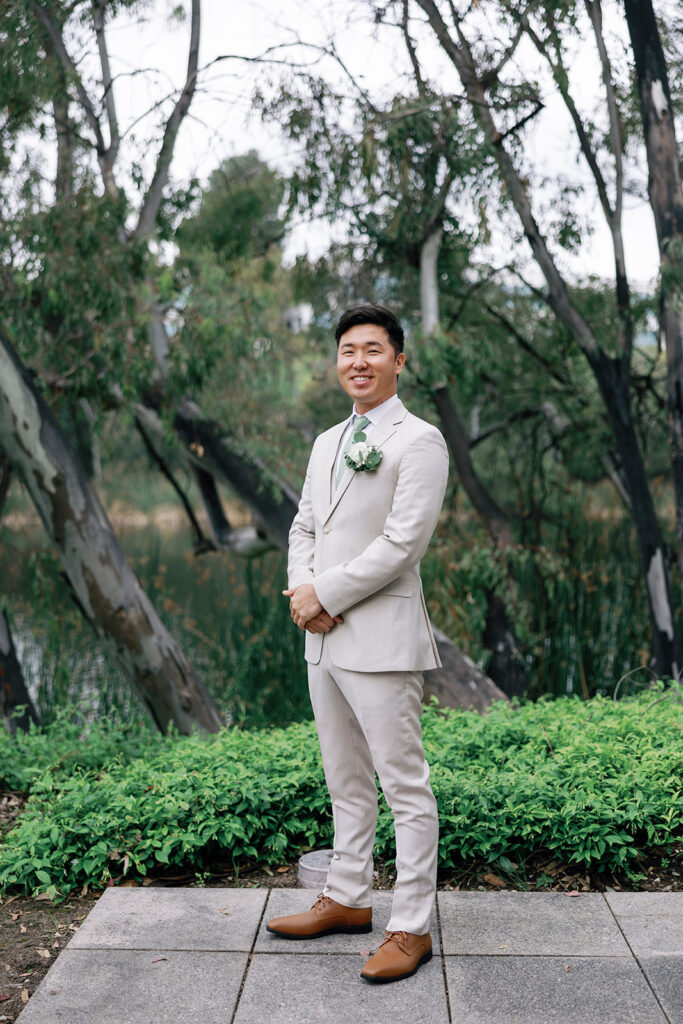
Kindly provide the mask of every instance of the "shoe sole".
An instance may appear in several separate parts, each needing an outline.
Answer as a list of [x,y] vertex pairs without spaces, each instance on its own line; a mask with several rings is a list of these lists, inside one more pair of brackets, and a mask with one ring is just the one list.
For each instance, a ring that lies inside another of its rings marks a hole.
[[300,940],[313,939],[333,934],[362,934],[372,932],[372,923],[347,926],[337,926],[318,932],[307,934],[295,934],[277,930],[266,925],[266,930],[277,936],[293,940]]
[[381,984],[395,982],[410,977],[416,973],[420,966],[430,961],[434,954],[430,951],[422,957],[411,971],[398,975],[387,977],[373,977],[367,976],[361,973],[360,977],[365,981],[372,984]]

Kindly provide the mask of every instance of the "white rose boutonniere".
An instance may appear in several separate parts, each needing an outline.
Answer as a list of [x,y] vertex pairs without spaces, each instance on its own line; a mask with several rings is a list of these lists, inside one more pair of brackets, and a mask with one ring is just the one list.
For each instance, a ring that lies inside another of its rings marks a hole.
[[355,471],[373,471],[377,469],[382,459],[382,452],[377,448],[366,443],[366,435],[361,431],[357,431],[353,434],[352,443],[345,457],[345,462],[347,466]]

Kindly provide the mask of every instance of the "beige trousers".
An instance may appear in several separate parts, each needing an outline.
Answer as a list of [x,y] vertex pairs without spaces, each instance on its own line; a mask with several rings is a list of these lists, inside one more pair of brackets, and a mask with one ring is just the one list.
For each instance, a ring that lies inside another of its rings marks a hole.
[[422,934],[427,933],[435,895],[438,837],[438,816],[423,750],[420,724],[422,688],[422,675],[415,672],[362,673],[341,669],[330,663],[324,642],[320,663],[308,666],[310,694],[319,736],[325,775],[332,802],[335,834],[333,856],[324,893],[347,907],[370,907],[373,876],[373,851],[377,813],[376,771],[395,822],[397,878],[388,930]]

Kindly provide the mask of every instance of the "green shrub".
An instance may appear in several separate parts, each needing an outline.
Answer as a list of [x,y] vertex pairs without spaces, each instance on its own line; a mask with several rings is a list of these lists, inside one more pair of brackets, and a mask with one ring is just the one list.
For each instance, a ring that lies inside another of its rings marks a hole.
[[[47,735],[35,731],[15,744],[4,738],[0,743],[6,779],[31,790],[27,807],[0,850],[0,885],[63,895],[83,885],[141,876],[164,867],[199,870],[217,861],[278,863],[295,856],[305,847],[330,845],[333,827],[313,723],[299,723],[280,730],[244,731],[229,728],[210,738],[144,735],[137,740],[116,726],[92,726],[82,742],[53,728]],[[424,740],[441,817],[440,866],[454,868],[473,855],[491,860],[545,849],[561,859],[598,870],[620,870],[635,878],[637,851],[671,843],[683,834],[683,704],[680,687],[658,687],[623,700],[562,698],[519,705],[499,702],[486,715],[428,707],[423,717]],[[392,818],[382,801],[377,832],[376,854],[387,859],[394,855]]]

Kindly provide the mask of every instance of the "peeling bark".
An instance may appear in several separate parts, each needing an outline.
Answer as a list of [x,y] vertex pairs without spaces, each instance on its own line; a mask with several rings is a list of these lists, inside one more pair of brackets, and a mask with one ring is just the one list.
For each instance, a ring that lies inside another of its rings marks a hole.
[[172,721],[183,734],[198,729],[216,732],[222,724],[219,713],[200,678],[164,626],[124,556],[105,513],[68,442],[7,341],[0,334],[0,443],[26,486],[47,531],[58,552],[75,600],[101,640],[108,643],[160,729],[165,732]]
[[439,329],[439,296],[437,267],[442,235],[442,229],[438,225],[427,237],[421,246],[420,255],[420,289],[422,328],[424,336],[428,336]]
[[[31,722],[38,725],[38,717],[25,684],[21,667],[18,661],[8,619],[3,609],[0,613],[0,711],[7,731],[14,736],[17,729],[28,731]],[[24,708],[19,716],[15,712],[18,707]]]

